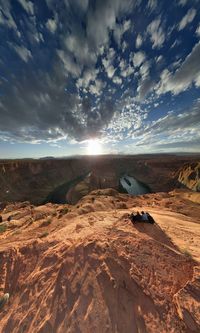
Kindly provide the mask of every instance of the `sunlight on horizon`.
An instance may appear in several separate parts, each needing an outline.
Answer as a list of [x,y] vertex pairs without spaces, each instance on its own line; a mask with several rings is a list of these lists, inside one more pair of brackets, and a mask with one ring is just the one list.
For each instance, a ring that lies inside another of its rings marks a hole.
[[87,154],[90,155],[99,155],[103,153],[102,145],[101,144],[98,139],[90,139],[92,140],[88,140],[87,150]]

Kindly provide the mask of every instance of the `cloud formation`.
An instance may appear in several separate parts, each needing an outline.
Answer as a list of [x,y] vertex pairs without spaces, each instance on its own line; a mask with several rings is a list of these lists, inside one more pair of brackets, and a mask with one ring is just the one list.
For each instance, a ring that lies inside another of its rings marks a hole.
[[27,48],[23,46],[19,46],[15,44],[10,43],[10,47],[13,48],[18,55],[23,61],[27,63],[32,56],[31,52]]
[[193,8],[192,8],[188,10],[187,14],[183,17],[178,26],[178,29],[179,31],[183,29],[187,26],[187,24],[191,23],[196,15],[196,10]]
[[[181,141],[180,132],[176,139],[175,133],[179,125],[177,118],[187,125],[188,119],[185,113],[182,121],[183,108],[178,97],[191,88],[190,101],[191,106],[199,92],[200,84],[200,73],[199,14],[197,1],[192,2],[192,7],[186,0],[174,1],[168,11],[164,1],[150,0],[144,2],[137,0],[46,0],[42,2],[29,0],[6,1],[0,0],[0,35],[2,43],[0,58],[0,141],[37,143],[42,141],[54,143],[62,139],[80,141],[96,136],[112,142],[131,140],[141,145],[154,140],[156,133],[156,140],[165,133],[164,124],[174,123],[174,141]],[[197,140],[196,126],[186,129],[189,140],[192,132]],[[190,42],[184,39],[185,34],[191,37]],[[170,11],[178,11],[173,18]],[[174,17],[181,17],[178,25]],[[180,117],[174,113],[178,108]],[[141,21],[143,11],[146,18]],[[196,113],[192,114],[196,120]]]
[[192,52],[188,55],[184,61],[176,71],[174,74],[170,73],[169,70],[165,69],[162,73],[161,76],[161,80],[157,88],[158,95],[159,94],[165,93],[167,92],[171,92],[176,95],[182,92],[190,87],[193,82],[198,88],[200,85],[200,60],[199,62],[200,56],[200,42],[196,44],[192,50]]
[[29,14],[34,15],[34,6],[32,2],[33,1],[25,0],[18,0],[18,1],[26,12]]
[[156,19],[149,24],[147,28],[147,32],[149,35],[152,42],[152,48],[160,48],[163,44],[165,40],[165,36],[161,23],[161,19],[159,18],[157,19]]
[[148,146],[152,148],[172,148],[180,152],[180,149],[187,151],[192,151],[194,147],[192,146],[194,145],[196,149],[200,143],[199,127],[200,125],[200,99],[198,99],[195,104],[181,114],[170,112],[164,117],[157,120],[145,126],[138,130],[135,134],[139,139],[137,146]]

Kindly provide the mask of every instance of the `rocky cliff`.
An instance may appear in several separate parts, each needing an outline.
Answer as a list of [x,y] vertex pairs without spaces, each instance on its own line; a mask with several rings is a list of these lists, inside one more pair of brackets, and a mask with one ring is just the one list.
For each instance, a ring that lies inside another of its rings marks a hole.
[[58,202],[65,202],[66,199],[71,203],[77,202],[82,196],[95,189],[111,187],[115,189],[119,189],[119,180],[121,175],[125,173],[137,179],[148,186],[152,192],[168,191],[177,187],[178,183],[178,170],[186,163],[191,163],[196,162],[197,158],[169,156],[162,155],[150,156],[107,156],[63,159],[58,161],[57,159],[43,160],[0,161],[0,202],[21,201],[27,200],[35,204],[40,204],[46,201]]
[[187,164],[180,170],[178,178],[178,181],[184,185],[191,190],[200,192],[200,163],[189,163],[191,164]]
[[[48,204],[36,207],[26,202],[6,206],[1,212],[3,222],[0,225],[0,321],[1,333],[78,333],[96,332],[101,333],[164,333],[168,332],[179,333],[196,333],[200,331],[200,288],[199,283],[200,271],[199,267],[200,253],[199,205],[183,197],[183,192],[151,194],[140,196],[134,198],[111,189],[94,191],[80,200],[76,206]],[[132,224],[127,215],[136,210],[148,210],[157,222],[153,225],[141,223]]]
[[63,184],[73,181],[78,177],[90,171],[90,161],[86,159],[67,159],[65,160],[46,160],[16,161],[0,162],[0,201],[21,201],[28,200],[35,204],[41,204],[47,197],[50,193]]

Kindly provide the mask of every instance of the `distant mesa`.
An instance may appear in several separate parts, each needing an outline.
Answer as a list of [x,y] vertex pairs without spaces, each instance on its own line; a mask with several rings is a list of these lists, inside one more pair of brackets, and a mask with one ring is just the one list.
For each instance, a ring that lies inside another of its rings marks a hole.
[[48,160],[55,159],[55,157],[51,156],[47,157],[42,157],[38,159],[40,160]]

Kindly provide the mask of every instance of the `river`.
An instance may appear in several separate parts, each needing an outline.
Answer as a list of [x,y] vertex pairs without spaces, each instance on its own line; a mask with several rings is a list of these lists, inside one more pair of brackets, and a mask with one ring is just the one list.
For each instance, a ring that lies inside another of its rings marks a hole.
[[140,195],[148,193],[150,193],[150,190],[148,186],[140,182],[133,177],[126,175],[125,175],[120,178],[120,182],[122,186],[127,192],[128,193],[132,195]]

